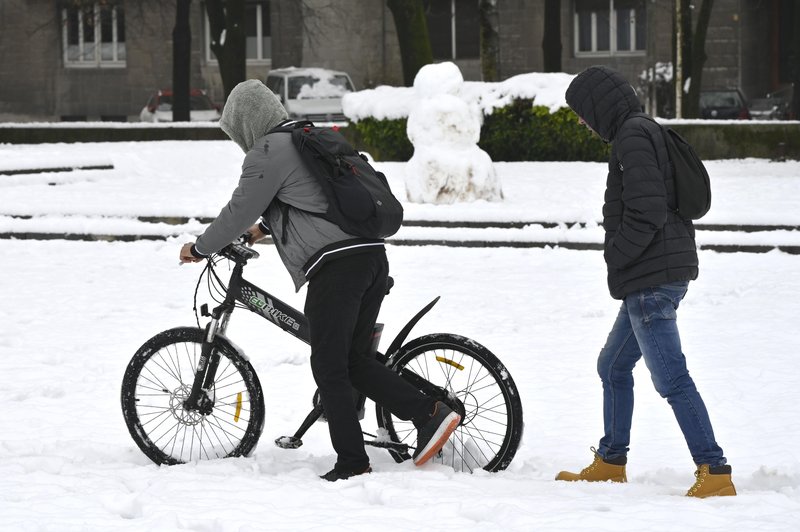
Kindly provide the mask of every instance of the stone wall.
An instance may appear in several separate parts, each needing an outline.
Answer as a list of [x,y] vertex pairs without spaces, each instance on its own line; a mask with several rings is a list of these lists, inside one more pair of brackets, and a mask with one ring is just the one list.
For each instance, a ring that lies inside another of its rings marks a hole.
[[[125,2],[127,59],[124,67],[64,67],[61,27],[61,13],[51,0],[4,0],[0,5],[0,18],[3,22],[0,45],[0,117],[9,120],[51,120],[74,119],[80,120],[127,119],[138,120],[138,114],[155,90],[172,87],[172,46],[171,33],[174,25],[175,1],[142,0],[138,2]],[[205,88],[201,70],[203,34],[202,19],[196,9],[192,17],[192,88]]]
[[385,0],[341,0],[334,2],[327,0],[303,0],[302,4],[302,64],[297,63],[291,66],[319,67],[347,71],[351,76],[358,90],[383,84],[390,85],[403,85],[399,47],[393,18]]

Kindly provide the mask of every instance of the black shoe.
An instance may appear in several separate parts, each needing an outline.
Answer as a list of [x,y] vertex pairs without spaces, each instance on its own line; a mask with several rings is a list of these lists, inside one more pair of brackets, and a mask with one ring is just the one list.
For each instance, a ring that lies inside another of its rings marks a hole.
[[334,482],[338,480],[344,480],[348,479],[352,477],[371,473],[372,471],[371,467],[367,465],[367,468],[360,472],[348,472],[340,471],[335,468],[325,474],[320,476],[320,478],[330,482]]
[[425,423],[418,427],[417,442],[417,446],[413,456],[414,465],[419,466],[425,463],[438,452],[439,452],[449,438],[452,433],[458,426],[461,420],[461,416],[452,410],[442,402],[439,401],[435,404],[433,413]]

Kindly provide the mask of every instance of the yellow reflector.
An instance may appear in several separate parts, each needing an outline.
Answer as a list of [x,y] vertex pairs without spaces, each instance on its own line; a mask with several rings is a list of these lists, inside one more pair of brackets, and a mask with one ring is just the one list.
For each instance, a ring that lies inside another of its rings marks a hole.
[[236,404],[236,408],[234,416],[234,422],[238,422],[239,420],[242,407],[242,393],[238,391],[237,395]]
[[436,356],[436,360],[439,362],[447,364],[452,366],[458,369],[459,370],[464,370],[464,366],[461,365],[450,359],[445,358],[440,356]]

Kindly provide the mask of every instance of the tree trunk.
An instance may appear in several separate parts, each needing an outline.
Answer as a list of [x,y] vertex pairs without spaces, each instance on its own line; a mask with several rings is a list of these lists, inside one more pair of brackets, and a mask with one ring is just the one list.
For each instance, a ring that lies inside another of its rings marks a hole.
[[696,26],[693,35],[690,50],[691,50],[690,69],[691,82],[684,106],[684,116],[690,118],[695,118],[699,117],[699,105],[700,93],[702,86],[702,72],[707,56],[705,52],[705,44],[709,22],[713,5],[713,0],[703,0],[698,15]]
[[[687,46],[690,42],[691,38],[691,25],[689,0],[675,0],[674,24],[675,32],[675,47],[674,76],[675,112],[675,118],[682,118],[684,110],[684,85],[688,74],[685,63],[688,57],[687,50]],[[689,31],[687,31],[687,21],[688,23]]]
[[387,0],[387,4],[393,15],[399,43],[403,73],[404,83],[408,86],[412,86],[417,73],[422,66],[433,62],[432,52],[422,0]]
[[562,67],[561,60],[562,54],[561,31],[561,4],[560,0],[545,0],[544,7],[544,29],[542,46],[543,50],[543,64],[545,72],[562,72]]
[[245,8],[245,0],[206,0],[206,11],[209,21],[211,42],[210,47],[218,62],[226,99],[235,86],[246,79],[246,57]]
[[790,118],[794,120],[800,118],[800,31],[797,30],[800,28],[800,5],[795,3],[791,6],[793,10],[792,16],[793,22],[791,26],[794,30],[789,46],[789,59],[788,64],[789,70],[788,74],[793,86],[793,93],[790,111]]
[[191,33],[189,20],[191,0],[177,0],[176,7],[176,17],[172,35],[173,41],[173,77],[172,84],[173,96],[172,113],[174,122],[190,120],[190,82],[191,60]]
[[486,82],[499,81],[499,44],[498,21],[497,0],[480,0],[479,6],[480,20],[480,52],[482,80]]

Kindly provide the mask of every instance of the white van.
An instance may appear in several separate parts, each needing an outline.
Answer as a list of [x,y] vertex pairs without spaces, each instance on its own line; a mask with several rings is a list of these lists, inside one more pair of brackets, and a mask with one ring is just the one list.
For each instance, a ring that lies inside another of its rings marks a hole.
[[355,90],[351,79],[346,72],[317,68],[303,68],[291,67],[272,70],[267,74],[265,85],[277,95],[285,107],[291,119],[309,119],[317,125],[347,125],[347,119],[343,113],[341,100],[344,94]]

